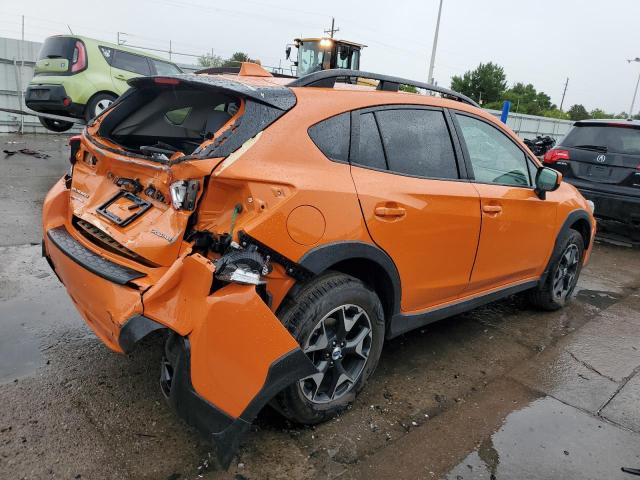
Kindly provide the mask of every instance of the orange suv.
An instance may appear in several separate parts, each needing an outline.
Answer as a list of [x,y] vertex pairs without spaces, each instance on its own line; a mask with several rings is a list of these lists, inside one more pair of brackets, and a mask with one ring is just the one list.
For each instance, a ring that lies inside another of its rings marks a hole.
[[[50,190],[43,208],[43,252],[89,326],[115,352],[129,352],[140,339],[155,331],[167,332],[160,387],[176,411],[215,442],[220,463],[227,466],[241,438],[261,408],[269,402],[289,419],[306,424],[323,422],[350,404],[375,370],[385,339],[514,293],[527,291],[534,304],[548,310],[560,308],[570,299],[582,266],[588,261],[596,229],[591,205],[553,169],[544,168],[514,133],[462,94],[405,79],[349,70],[320,71],[296,80],[276,78],[255,64],[244,64],[238,74],[196,74],[131,79],[131,89],[71,140],[71,171]],[[426,95],[399,92],[400,85],[411,85],[430,92]],[[377,87],[358,85],[358,78],[377,83]]]

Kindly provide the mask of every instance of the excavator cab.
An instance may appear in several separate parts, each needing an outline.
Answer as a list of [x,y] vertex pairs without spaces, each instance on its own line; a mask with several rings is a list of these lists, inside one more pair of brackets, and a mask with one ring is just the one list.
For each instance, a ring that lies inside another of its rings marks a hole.
[[[367,47],[365,45],[343,40],[338,40],[331,38],[296,38],[293,45],[297,48],[297,60],[293,62],[297,69],[297,76],[300,77],[317,71],[331,69],[340,68],[358,70],[360,67],[360,57],[362,48]],[[286,47],[286,58],[290,60],[291,54],[291,44]]]

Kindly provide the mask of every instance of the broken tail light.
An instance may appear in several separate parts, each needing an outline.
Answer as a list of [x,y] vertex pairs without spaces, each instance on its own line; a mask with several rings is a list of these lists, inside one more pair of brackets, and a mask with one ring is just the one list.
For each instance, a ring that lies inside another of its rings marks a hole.
[[545,153],[543,160],[546,164],[552,163],[556,163],[558,161],[570,161],[570,156],[569,151],[561,149],[552,149]]
[[81,135],[75,135],[70,138],[68,144],[70,148],[70,153],[69,160],[72,166],[76,163],[77,154],[80,148],[81,142]]

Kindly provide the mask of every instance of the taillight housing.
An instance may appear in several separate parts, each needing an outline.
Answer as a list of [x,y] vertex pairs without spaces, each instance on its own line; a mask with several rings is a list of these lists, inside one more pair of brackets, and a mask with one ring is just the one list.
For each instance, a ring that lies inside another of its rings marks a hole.
[[544,163],[555,163],[559,161],[570,161],[570,156],[569,151],[561,149],[553,149],[546,152],[543,158]]
[[83,42],[78,40],[75,44],[72,61],[71,72],[75,73],[79,72],[83,70],[87,67],[87,57],[86,48]]

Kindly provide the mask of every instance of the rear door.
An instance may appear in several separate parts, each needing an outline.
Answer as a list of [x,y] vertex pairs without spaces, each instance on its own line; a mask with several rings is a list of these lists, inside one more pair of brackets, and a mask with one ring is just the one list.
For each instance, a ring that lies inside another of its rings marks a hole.
[[402,282],[402,312],[418,311],[456,298],[466,288],[472,268],[480,229],[479,196],[472,184],[461,179],[454,143],[447,114],[443,110],[410,106],[391,106],[353,112],[352,175],[368,230],[375,243],[388,253],[397,266]]
[[541,200],[534,191],[534,183],[537,166],[527,156],[517,143],[499,128],[486,120],[462,112],[454,114],[467,160],[467,169],[480,196],[482,221],[480,240],[468,292],[473,293],[530,278],[540,274],[553,244],[557,205],[550,194],[546,200]]
[[147,57],[140,55],[134,54],[120,50],[115,49],[112,51],[111,68],[111,75],[114,87],[114,91],[119,95],[125,92],[129,87],[127,81],[132,78],[140,76],[151,76],[151,66]]
[[592,123],[586,122],[577,124],[555,150],[566,150],[565,158],[558,159],[552,166],[560,171],[568,181],[580,187],[606,191],[620,192],[620,187],[625,188],[625,193],[630,194],[640,195],[640,177],[638,167],[640,163],[640,126],[629,123]]

